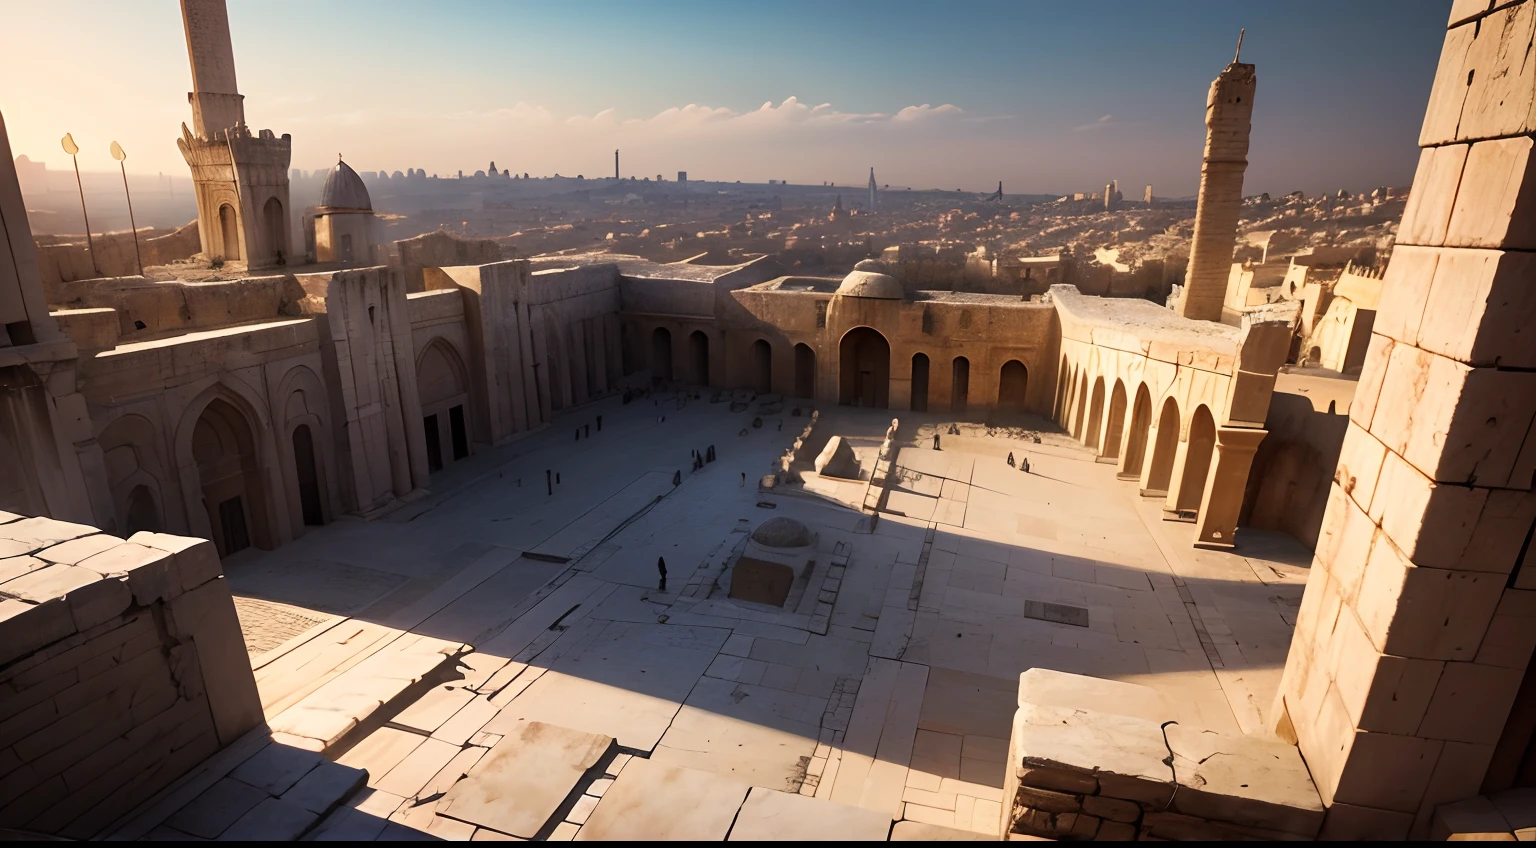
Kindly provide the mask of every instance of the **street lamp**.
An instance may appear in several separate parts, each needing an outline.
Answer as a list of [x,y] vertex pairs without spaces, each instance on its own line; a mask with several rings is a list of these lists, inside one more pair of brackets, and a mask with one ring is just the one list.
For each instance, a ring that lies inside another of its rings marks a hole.
[[94,269],[98,275],[101,273],[96,261],[96,256],[94,252],[94,246],[90,228],[78,163],[77,154],[79,150],[78,146],[73,139],[71,133],[66,133],[61,140],[61,144],[65,152],[72,156],[82,207],[82,213],[85,223],[85,230],[88,243],[88,251],[90,252]]
[[144,273],[134,217],[131,202],[131,196],[126,178],[125,162],[126,154],[118,143],[114,139],[111,143],[110,150],[112,155],[120,164],[130,217],[130,225],[133,235],[137,263],[140,277]]

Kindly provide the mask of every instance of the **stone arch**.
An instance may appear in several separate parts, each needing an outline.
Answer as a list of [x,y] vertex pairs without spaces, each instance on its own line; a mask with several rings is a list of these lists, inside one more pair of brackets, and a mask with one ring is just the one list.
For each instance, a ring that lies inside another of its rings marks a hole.
[[887,408],[889,400],[890,364],[890,344],[882,334],[866,325],[850,329],[839,342],[840,369],[839,400],[842,405]]
[[[333,519],[339,498],[335,489],[334,436],[330,426],[328,395],[325,385],[310,367],[299,365],[290,369],[284,376],[275,395],[281,404],[278,410],[282,424],[279,432],[278,449],[283,456],[281,470],[290,510],[290,526],[296,528],[326,523]],[[307,449],[313,465],[313,475],[306,466],[309,461],[304,454],[297,431],[301,427],[307,428]],[[320,521],[315,521],[314,506],[317,498]],[[306,492],[313,478],[313,491]]]
[[208,401],[195,419],[190,436],[190,449],[198,481],[197,491],[212,537],[221,556],[226,557],[251,546],[269,549],[276,546],[262,472],[262,452],[253,418],[238,399],[222,392]]
[[1127,400],[1127,395],[1123,381],[1116,379],[1111,395],[1104,431],[1105,433],[1100,452],[1101,457],[1119,459],[1122,439],[1124,434]]
[[264,205],[262,215],[265,239],[274,261],[282,264],[287,256],[287,236],[282,202],[276,196],[268,198]]
[[425,346],[417,358],[418,393],[423,421],[429,472],[439,471],[449,463],[467,458],[471,452],[468,430],[469,412],[469,372],[462,357],[452,344],[441,337],[436,337]]
[[672,341],[671,332],[667,328],[658,326],[653,331],[651,335],[650,360],[651,374],[653,381],[669,381],[673,380],[672,355]]
[[1083,441],[1089,447],[1095,449],[1099,448],[1103,419],[1105,396],[1104,381],[1103,376],[1095,377],[1092,392],[1086,429],[1083,435]]
[[969,380],[970,364],[968,358],[964,356],[957,356],[952,361],[952,381],[951,412],[956,415],[964,415],[967,409],[969,396]]
[[767,394],[772,392],[772,361],[773,355],[771,343],[759,337],[752,345],[753,387],[758,393]]
[[912,382],[910,407],[912,411],[927,411],[929,404],[929,390],[931,365],[929,357],[921,351],[912,355]]
[[1147,385],[1143,382],[1138,388],[1132,408],[1129,437],[1126,442],[1126,448],[1120,470],[1121,475],[1130,479],[1139,479],[1144,464],[1151,421],[1152,403]]
[[1164,402],[1158,421],[1155,442],[1143,494],[1150,496],[1158,496],[1165,495],[1170,485],[1171,474],[1179,440],[1180,422],[1180,414],[1177,401],[1172,397],[1167,397]]
[[138,414],[127,414],[114,419],[103,428],[96,440],[106,467],[108,490],[111,494],[115,510],[115,526],[104,528],[110,532],[121,530],[127,535],[130,515],[136,497],[141,517],[146,497],[154,508],[154,516],[163,523],[164,511],[159,505],[163,503],[162,488],[166,475],[159,448],[160,437],[156,427],[148,418]]
[[297,493],[297,499],[300,509],[300,520],[304,526],[319,526],[325,523],[321,481],[312,432],[308,423],[301,423],[294,427],[290,437]]
[[218,212],[218,220],[220,236],[220,250],[222,259],[229,261],[240,259],[238,216],[234,207],[228,203],[220,204]]
[[1075,401],[1076,413],[1073,419],[1071,432],[1073,437],[1080,440],[1084,438],[1087,413],[1088,387],[1087,375],[1083,374],[1078,381],[1078,388]]
[[710,385],[709,372],[709,337],[701,330],[695,330],[689,336],[690,379],[697,384],[706,386]]
[[795,368],[795,397],[810,399],[815,399],[816,361],[816,353],[808,344],[799,343],[794,346]]
[[241,497],[247,519],[250,543],[259,548],[272,549],[291,538],[286,514],[270,415],[262,396],[241,380],[227,374],[222,379],[209,381],[207,386],[183,411],[174,435],[172,453],[179,478],[190,535],[213,539],[219,516],[217,501],[212,501],[203,481],[194,447],[199,423],[205,419],[208,407],[218,401],[221,405],[215,413],[223,424],[249,432],[254,448],[252,461],[240,467],[244,485]]
[[1179,513],[1198,512],[1202,501],[1206,482],[1215,449],[1216,430],[1213,416],[1208,407],[1202,404],[1196,408],[1190,422],[1184,466],[1174,507]]
[[1023,413],[1027,407],[1027,395],[1028,375],[1027,366],[1015,359],[1005,363],[1000,370],[997,408],[1001,411]]
[[124,523],[123,535],[126,537],[141,531],[161,532],[165,530],[158,498],[152,489],[146,484],[141,483],[133,487],[126,496],[123,509]]

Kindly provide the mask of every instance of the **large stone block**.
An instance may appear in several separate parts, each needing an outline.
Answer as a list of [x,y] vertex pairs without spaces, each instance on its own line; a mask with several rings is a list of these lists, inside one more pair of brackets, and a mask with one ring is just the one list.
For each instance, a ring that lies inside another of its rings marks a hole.
[[817,473],[824,476],[857,479],[859,475],[859,464],[850,444],[840,436],[833,436],[815,460],[814,466]]
[[1442,253],[1451,253],[1456,249],[1408,245],[1395,247],[1383,278],[1379,307],[1371,330],[1395,341],[1415,344],[1424,315],[1425,303],[1428,297]]
[[174,555],[180,590],[185,592],[222,576],[222,566],[215,547],[210,540],[144,531],[140,531],[127,540],[132,543],[167,552]]
[[264,720],[260,699],[229,589],[221,577],[182,594],[167,604],[167,625],[174,636],[191,642],[195,648],[220,744],[227,745]]
[[1529,54],[1536,31],[1536,8],[1528,2],[1505,6],[1487,15],[1471,27],[1459,27],[1448,32],[1447,48],[1451,47],[1451,34],[1471,31],[1472,37],[1462,67],[1448,82],[1453,86],[1458,81],[1464,81],[1466,96],[1460,112],[1456,133],[1458,140],[1487,139],[1530,132],[1533,97],[1536,93],[1536,67]]
[[1341,803],[1409,813],[1417,811],[1444,745],[1443,741],[1362,731],[1355,731],[1338,754],[1342,767],[1330,803]]
[[1445,245],[1452,217],[1458,189],[1469,154],[1469,144],[1423,148],[1413,182],[1413,189],[1406,204],[1398,235],[1398,244],[1433,246]]
[[1377,533],[1356,608],[1373,645],[1382,652],[1403,657],[1471,662],[1477,651],[1500,600],[1506,578],[1492,573],[1455,571],[1415,566],[1385,535]]
[[1174,755],[1180,790],[1173,797],[1173,808],[1179,812],[1219,822],[1281,831],[1307,837],[1316,837],[1325,812],[1307,769],[1296,747],[1284,743],[1255,737],[1226,735],[1172,724],[1166,728],[1168,744]]
[[1420,566],[1447,569],[1468,568],[1472,570],[1501,567],[1499,562],[1479,563],[1467,561],[1466,553],[1488,502],[1489,490],[1435,483],[1395,453],[1388,452],[1385,457],[1377,493],[1373,500],[1370,516],[1411,561]]
[[74,621],[67,603],[61,599],[52,599],[40,604],[0,597],[0,663],[6,663],[75,633]]
[[1372,644],[1352,612],[1339,615],[1330,644],[1331,677],[1356,729],[1409,736],[1418,729],[1433,697],[1445,663],[1441,661],[1413,659],[1382,654]]
[[[1408,300],[1403,291],[1385,295],[1375,328],[1398,340],[1411,341],[1421,348],[1467,364],[1513,368],[1536,367],[1536,256],[1523,252],[1462,248],[1443,248],[1427,291],[1413,293],[1422,312],[1411,336],[1396,335],[1381,326],[1387,304]],[[1394,253],[1393,266],[1399,261]]]
[[1407,839],[1414,818],[1410,814],[1340,803],[1335,803],[1328,808],[1324,823],[1318,835],[1319,840],[1329,841],[1400,840]]
[[1424,719],[1417,732],[1421,737],[1476,744],[1493,744],[1498,742],[1523,675],[1523,669],[1482,665],[1469,662],[1453,662],[1446,665]]
[[1330,489],[1330,500],[1318,541],[1317,562],[1333,576],[1335,590],[1346,603],[1354,604],[1358,596],[1374,538],[1378,531],[1376,525],[1359,505],[1334,484]]
[[[1430,147],[1454,141],[1468,89],[1464,67],[1473,42],[1473,27],[1454,27],[1446,33],[1419,139],[1420,147]],[[1460,5],[1465,5],[1466,0],[1461,0]]]
[[147,606],[157,600],[169,599],[180,593],[180,583],[173,553],[130,542],[120,542],[112,547],[82,561],[80,566],[104,574],[125,574],[135,602],[141,606]]
[[1373,333],[1369,342],[1354,396],[1350,405],[1349,415],[1351,422],[1369,430],[1372,426],[1388,364],[1395,344],[1391,339],[1379,333]]
[[[1536,249],[1536,179],[1531,178],[1533,140],[1529,135],[1475,142],[1467,152],[1443,244],[1451,246],[1527,250]],[[1432,149],[1447,152],[1460,145]],[[1417,176],[1414,185],[1414,196],[1420,192]],[[1436,244],[1414,238],[1409,243]]]

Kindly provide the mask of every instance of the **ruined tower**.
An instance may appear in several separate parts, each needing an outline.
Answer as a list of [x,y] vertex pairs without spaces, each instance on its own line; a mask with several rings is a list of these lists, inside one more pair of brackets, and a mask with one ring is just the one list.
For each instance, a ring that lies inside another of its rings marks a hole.
[[1240,63],[1237,56],[1219,75],[1210,86],[1206,110],[1207,135],[1204,153],[1195,225],[1183,295],[1178,307],[1180,315],[1187,318],[1220,321],[1232,257],[1241,203],[1243,178],[1246,167],[1256,78],[1254,65]]
[[225,0],[181,0],[193,86],[188,96],[193,115],[191,130],[184,122],[178,144],[192,172],[198,206],[199,231],[203,253],[211,260],[245,261],[252,270],[284,264],[289,254],[289,191],[290,135],[276,136],[269,129],[253,135],[244,120],[243,96],[238,93]]
[[877,207],[877,186],[873,168],[871,165],[868,186],[869,197],[868,208],[872,213]]

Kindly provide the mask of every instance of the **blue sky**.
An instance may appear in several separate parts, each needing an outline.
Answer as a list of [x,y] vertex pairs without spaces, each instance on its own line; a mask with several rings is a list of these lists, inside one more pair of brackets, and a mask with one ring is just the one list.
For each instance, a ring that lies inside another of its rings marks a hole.
[[[341,151],[359,170],[421,168],[442,174],[485,167],[488,161],[536,174],[608,174],[614,147],[625,149],[625,174],[689,173],[697,178],[859,183],[873,164],[883,183],[984,190],[1001,178],[1009,191],[1085,191],[1114,178],[1135,189],[1151,181],[1160,195],[1190,195],[1197,185],[1205,89],[1231,56],[1239,27],[1247,27],[1242,57],[1258,66],[1249,191],[1359,189],[1411,181],[1415,144],[1450,6],[1445,0],[1234,2],[799,2],[449,2],[229,0],[238,75],[251,125],[294,134],[294,166],[324,168]],[[56,139],[70,130],[83,147],[82,168],[105,171],[107,142],[120,139],[137,171],[185,172],[173,142],[189,112],[184,95],[190,83],[178,5],[170,0],[74,3],[69,18],[52,2],[6,0],[12,25],[0,33],[0,101],[17,151],[64,166]]]

